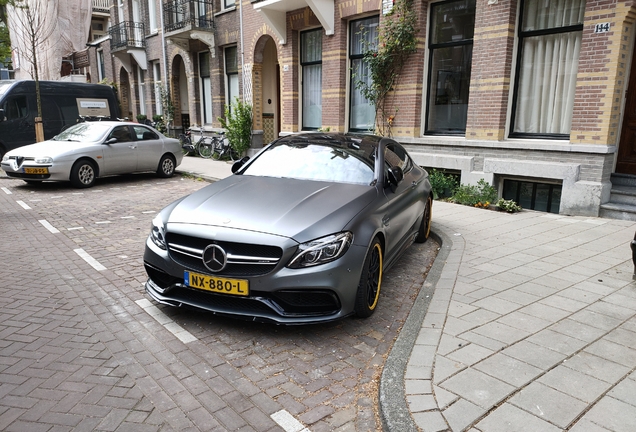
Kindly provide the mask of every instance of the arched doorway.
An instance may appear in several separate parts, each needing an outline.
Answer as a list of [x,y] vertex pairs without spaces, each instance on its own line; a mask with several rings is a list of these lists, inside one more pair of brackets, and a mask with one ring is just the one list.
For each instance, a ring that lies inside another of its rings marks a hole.
[[253,82],[253,87],[257,92],[260,88],[260,94],[254,94],[253,102],[254,126],[255,130],[262,130],[262,136],[263,146],[277,138],[281,130],[280,125],[281,121],[280,114],[280,73],[277,48],[275,41],[267,34],[260,38],[255,47],[253,72],[252,76]]
[[119,85],[119,95],[121,107],[121,113],[122,117],[126,117],[132,120],[133,114],[131,106],[130,84],[129,75],[123,66],[120,70]]
[[190,127],[191,123],[190,116],[189,101],[187,75],[184,62],[181,56],[177,54],[172,61],[172,92],[171,90],[175,112],[174,117],[174,124],[178,127],[182,127],[184,130]]

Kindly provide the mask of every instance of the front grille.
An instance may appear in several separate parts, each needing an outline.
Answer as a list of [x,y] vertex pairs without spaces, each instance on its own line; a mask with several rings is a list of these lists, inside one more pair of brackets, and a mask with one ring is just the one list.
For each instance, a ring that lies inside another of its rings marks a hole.
[[214,274],[221,276],[247,277],[264,275],[274,270],[282,255],[282,249],[275,246],[241,243],[219,241],[171,233],[167,233],[166,238],[171,259],[175,262],[184,267],[197,272],[210,273],[203,263],[202,258],[203,250],[211,244],[215,244],[223,248],[228,257],[228,264],[222,271]]
[[337,296],[332,291],[307,291],[299,290],[297,291],[279,291],[272,293],[273,301],[282,309],[287,313],[295,313],[299,314],[308,313],[312,314],[319,313],[336,313],[340,308],[340,303]]

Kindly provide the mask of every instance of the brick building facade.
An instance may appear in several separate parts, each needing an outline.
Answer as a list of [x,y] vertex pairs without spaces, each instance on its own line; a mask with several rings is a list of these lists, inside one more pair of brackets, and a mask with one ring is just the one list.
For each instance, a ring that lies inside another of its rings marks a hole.
[[[389,100],[389,111],[394,113],[390,135],[407,146],[418,164],[459,174],[463,183],[475,183],[481,178],[496,186],[504,197],[516,198],[524,207],[565,214],[599,216],[611,199],[612,180],[618,175],[636,175],[636,132],[629,127],[636,105],[630,108],[629,100],[636,87],[631,85],[636,7],[633,1],[448,0],[436,2],[414,0],[412,8],[418,19],[418,49],[409,59]],[[360,64],[361,52],[377,36],[392,4],[381,0],[275,0],[234,2],[230,0],[115,0],[109,10],[111,37],[95,40],[90,51],[93,76],[105,75],[118,85],[124,114],[161,113],[157,85],[165,83],[175,107],[174,126],[178,129],[197,124],[211,130],[220,127],[217,117],[222,116],[226,105],[237,96],[253,105],[254,147],[259,148],[277,136],[306,130],[363,131],[373,130],[373,108],[361,98],[351,71]],[[143,44],[114,49],[112,28],[122,21],[144,22]],[[98,53],[104,57],[103,73],[96,70]]]

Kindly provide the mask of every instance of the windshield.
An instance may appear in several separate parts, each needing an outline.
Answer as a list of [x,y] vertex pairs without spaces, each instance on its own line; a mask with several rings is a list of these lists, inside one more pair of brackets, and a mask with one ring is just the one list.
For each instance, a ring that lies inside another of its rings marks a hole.
[[342,147],[319,144],[304,144],[280,144],[271,146],[249,165],[242,174],[246,175],[291,178],[306,180],[310,180],[369,185],[374,181],[374,170],[372,161],[361,154],[356,154],[356,150]]
[[14,82],[12,81],[0,81],[0,96],[2,95],[11,87]]
[[98,122],[84,122],[72,126],[62,132],[52,139],[56,141],[71,141],[94,142],[102,140],[111,128],[110,124]]

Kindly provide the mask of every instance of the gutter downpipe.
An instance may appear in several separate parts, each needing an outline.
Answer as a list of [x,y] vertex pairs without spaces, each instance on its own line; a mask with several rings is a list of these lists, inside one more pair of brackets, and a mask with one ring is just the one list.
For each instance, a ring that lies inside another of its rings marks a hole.
[[[162,41],[163,67],[163,76],[165,80],[166,84],[166,90],[170,99],[170,91],[168,77],[167,58],[166,43],[165,38],[164,15],[163,0],[160,0],[160,14],[161,36]],[[166,124],[167,129],[170,130],[169,124]],[[163,105],[162,108],[163,111]]]
[[242,80],[242,95],[243,103],[246,103],[245,96],[245,80],[244,57],[244,49],[243,14],[243,8],[242,6],[243,0],[239,0],[239,10],[240,32],[241,54],[241,66],[242,74],[241,72]]

